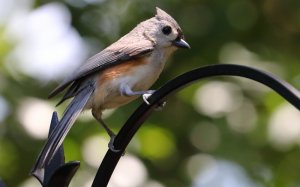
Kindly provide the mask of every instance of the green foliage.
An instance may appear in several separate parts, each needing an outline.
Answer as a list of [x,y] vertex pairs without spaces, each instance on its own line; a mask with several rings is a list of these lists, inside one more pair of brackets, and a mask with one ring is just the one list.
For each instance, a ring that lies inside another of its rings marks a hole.
[[[168,99],[167,104],[163,111],[154,113],[143,126],[129,146],[127,154],[136,156],[144,165],[148,174],[147,181],[153,180],[158,181],[165,186],[191,186],[199,173],[222,160],[236,164],[244,170],[248,180],[252,181],[252,186],[268,186],[273,187],[300,186],[300,151],[299,146],[300,128],[293,124],[300,121],[282,98],[268,89],[251,81],[238,78],[230,79],[220,77],[193,84]],[[243,0],[213,1],[197,1],[193,0],[179,1],[147,1],[66,0],[58,3],[70,13],[70,29],[75,29],[84,41],[89,54],[94,54],[129,31],[137,24],[155,14],[156,5],[173,15],[183,29],[186,39],[191,46],[192,50],[180,50],[170,59],[166,68],[153,89],[158,88],[169,80],[185,72],[205,65],[219,63],[233,63],[251,66],[272,72],[299,88],[300,52],[299,38],[300,28],[300,5],[298,0],[280,1],[276,0],[260,1]],[[28,174],[45,140],[34,136],[25,129],[23,113],[20,108],[29,98],[34,98],[52,108],[58,99],[46,100],[47,95],[55,86],[60,77],[49,82],[25,72],[17,64],[23,58],[12,58],[21,43],[19,36],[10,33],[12,18],[3,23],[0,18],[0,164],[0,177],[10,186],[20,186],[28,178]],[[93,177],[97,168],[86,163],[82,155],[85,140],[92,135],[106,136],[95,121],[89,116],[77,121],[67,138],[65,144],[67,160],[81,160],[83,164],[78,175],[78,183],[74,182],[73,186],[82,186],[86,176]],[[118,109],[104,120],[117,131],[142,100],[141,99]],[[31,13],[55,2],[37,0],[28,5]],[[205,90],[213,80],[220,83],[220,92],[214,95],[214,87],[209,90]],[[273,126],[273,121],[277,121],[280,115],[286,117],[284,123],[278,127]],[[61,115],[65,105],[55,109]],[[19,23],[16,27],[21,31],[24,27]],[[25,39],[30,39],[28,33],[24,31]],[[225,105],[218,106],[213,104],[217,101]],[[42,125],[49,125],[50,117]],[[21,12],[15,11],[11,17]],[[212,94],[204,96],[205,91]],[[56,57],[62,54],[51,54]],[[59,26],[52,24],[54,28]],[[99,145],[94,149],[100,149]]]

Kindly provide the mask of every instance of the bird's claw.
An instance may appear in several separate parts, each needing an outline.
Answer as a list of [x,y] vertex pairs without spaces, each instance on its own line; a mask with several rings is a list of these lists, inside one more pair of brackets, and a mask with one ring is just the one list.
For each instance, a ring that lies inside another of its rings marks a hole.
[[114,135],[113,134],[110,138],[110,140],[108,144],[109,151],[110,150],[113,152],[117,153],[121,151],[122,150],[115,149],[114,146],[114,141],[116,136]]
[[[154,110],[156,111],[160,111],[165,107],[166,103],[166,101],[165,101],[158,103]],[[144,102],[148,105],[150,105],[150,101],[149,103],[148,98],[153,94],[147,93],[142,95]]]
[[149,103],[148,98],[153,94],[147,93],[142,95],[144,102],[148,105],[150,105],[150,101]]
[[166,101],[165,101],[158,103],[156,107],[153,109],[156,111],[162,111],[162,110],[165,106],[166,105]]

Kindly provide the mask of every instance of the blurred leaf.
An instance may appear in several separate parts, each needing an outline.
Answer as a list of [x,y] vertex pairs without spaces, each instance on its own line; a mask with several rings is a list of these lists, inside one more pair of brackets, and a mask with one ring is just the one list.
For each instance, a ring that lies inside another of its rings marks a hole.
[[138,134],[139,139],[141,144],[141,154],[145,157],[151,160],[167,158],[173,154],[176,148],[174,140],[174,138],[170,132],[168,130],[158,126],[149,124],[144,124],[144,125],[140,130]]

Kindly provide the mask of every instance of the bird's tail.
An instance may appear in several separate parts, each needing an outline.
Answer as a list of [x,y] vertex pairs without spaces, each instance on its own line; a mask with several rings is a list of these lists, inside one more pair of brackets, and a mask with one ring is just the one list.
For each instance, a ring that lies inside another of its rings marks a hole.
[[85,106],[94,90],[94,86],[92,85],[87,85],[87,86],[80,90],[73,99],[65,111],[62,118],[59,122],[59,124],[58,124],[50,135],[33,168],[31,172],[32,175],[38,176],[43,178],[44,176],[44,170],[45,166],[49,164],[50,161],[63,143],[64,139],[74,123],[76,119],[79,115]]

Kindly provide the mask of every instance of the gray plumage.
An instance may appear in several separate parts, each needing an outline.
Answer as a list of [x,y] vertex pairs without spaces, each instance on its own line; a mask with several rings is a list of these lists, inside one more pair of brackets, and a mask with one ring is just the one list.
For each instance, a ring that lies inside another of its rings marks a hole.
[[[98,121],[102,122],[101,118],[102,110],[121,106],[135,99],[137,95],[150,93],[149,88],[158,78],[164,66],[166,60],[178,47],[185,48],[189,48],[189,45],[184,41],[182,32],[178,24],[174,19],[158,7],[156,16],[145,21],[136,26],[133,30],[105,49],[87,60],[76,72],[66,79],[55,89],[50,93],[49,98],[53,97],[64,90],[69,87],[59,104],[72,97],[73,99],[65,111],[62,118],[57,126],[53,131],[39,156],[35,165],[32,171],[33,175],[39,175],[41,179],[44,177],[43,169],[49,162],[57,151],[81,111],[85,109],[91,109],[94,116]],[[166,27],[171,27],[164,31],[162,30]],[[104,80],[107,82],[100,82]]]
[[50,163],[49,162],[52,158],[59,148],[68,132],[83,109],[90,97],[94,90],[94,86],[93,83],[89,82],[86,85],[86,87],[82,88],[74,98],[69,105],[65,111],[63,115],[63,117],[59,122],[59,124],[55,127],[53,131],[50,135],[41,153],[40,154],[38,159],[32,170],[32,174],[38,177],[43,179],[44,177],[44,173],[43,169],[44,169],[46,163]]

